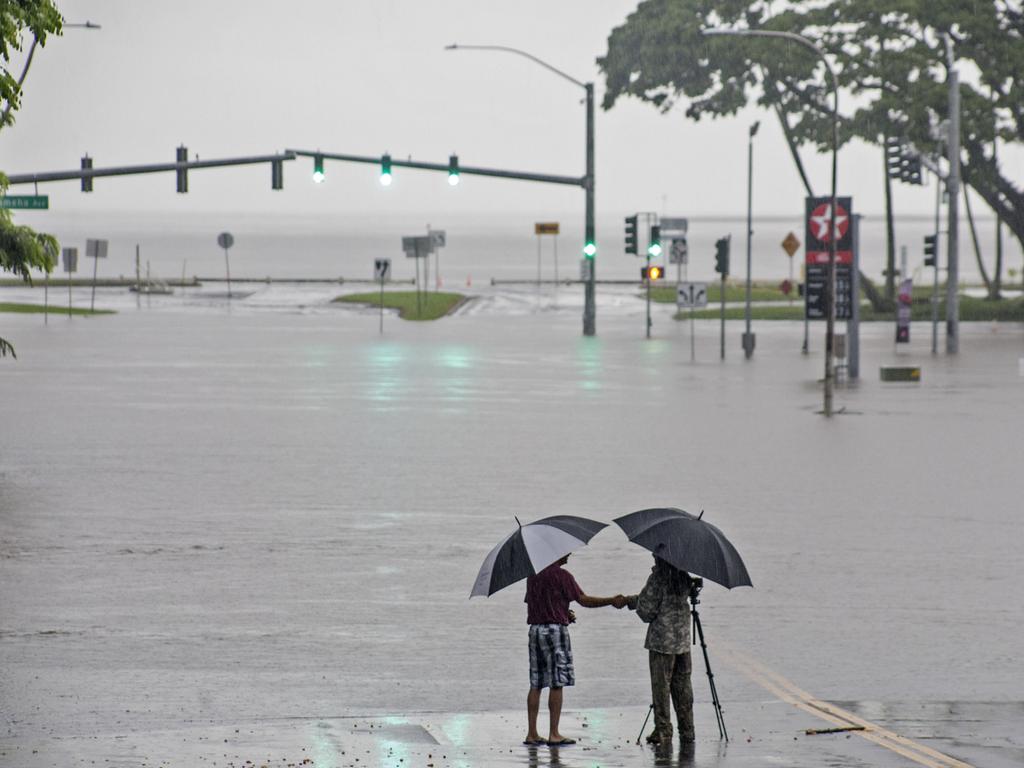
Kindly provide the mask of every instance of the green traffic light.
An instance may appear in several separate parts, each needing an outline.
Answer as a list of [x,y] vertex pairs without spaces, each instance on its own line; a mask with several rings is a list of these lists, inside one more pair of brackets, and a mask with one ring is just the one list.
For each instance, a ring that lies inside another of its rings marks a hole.
[[391,166],[392,168],[391,157],[388,153],[382,156],[381,163],[381,167],[380,182],[382,186],[390,186],[392,179]]
[[322,155],[315,155],[314,160],[313,180],[317,183],[322,183],[324,179],[324,160]]
[[648,249],[648,254],[652,257],[657,257],[661,255],[662,249],[660,243],[651,243]]
[[448,181],[449,185],[454,186],[458,184],[460,180],[459,165],[457,155],[451,155],[449,161],[449,170]]
[[583,251],[584,255],[588,258],[594,258],[597,250],[596,246],[593,242],[589,242],[584,246]]

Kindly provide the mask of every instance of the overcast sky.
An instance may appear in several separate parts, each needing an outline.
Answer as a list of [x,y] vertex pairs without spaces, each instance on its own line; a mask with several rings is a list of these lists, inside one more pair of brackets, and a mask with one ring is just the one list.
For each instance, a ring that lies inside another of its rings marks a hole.
[[[0,133],[0,167],[10,173],[76,168],[87,151],[98,166],[172,161],[179,143],[203,159],[267,153],[288,147],[443,162],[454,152],[464,164],[571,175],[584,174],[584,92],[526,59],[501,53],[443,50],[448,43],[505,45],[524,49],[581,80],[595,80],[599,102],[604,88],[594,59],[604,53],[608,34],[637,4],[629,0],[297,0],[287,3],[252,0],[61,0],[58,4],[68,22],[94,21],[102,30],[69,29],[36,53],[16,125]],[[637,101],[622,101],[610,112],[597,111],[597,211],[608,216],[646,210],[690,216],[745,213],[747,129],[754,119],[763,123],[755,141],[754,209],[760,214],[799,214],[804,193],[775,117],[752,109],[735,118],[694,123],[677,110],[667,115]],[[467,176],[459,187],[450,190],[443,174],[398,169],[391,188],[379,187],[374,166],[328,163],[326,183],[313,185],[309,158],[286,164],[284,191],[271,191],[269,166],[192,172],[189,195],[175,195],[173,174],[96,181],[93,195],[81,194],[77,182],[50,183],[39,190],[51,196],[51,210],[161,210],[314,213],[462,212],[577,212],[583,207],[581,190]],[[868,214],[882,211],[882,159],[877,149],[854,143],[840,151],[840,194],[853,194],[855,208]],[[929,214],[934,203],[934,189],[896,186],[898,212]],[[808,173],[819,194],[828,192],[829,158],[804,150]],[[1024,179],[1024,161],[1018,152],[1011,161],[1010,174]]]

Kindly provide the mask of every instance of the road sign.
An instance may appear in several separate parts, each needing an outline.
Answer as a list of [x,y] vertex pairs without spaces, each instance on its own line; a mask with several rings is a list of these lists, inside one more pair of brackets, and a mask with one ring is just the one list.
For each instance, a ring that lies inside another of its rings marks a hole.
[[63,248],[62,252],[63,272],[70,274],[77,271],[78,248]]
[[662,217],[659,222],[661,235],[663,239],[669,239],[679,237],[685,238],[688,231],[688,219],[684,217]]
[[218,235],[217,242],[219,246],[224,249],[228,249],[233,246],[234,240],[233,236],[227,232],[223,232]]
[[428,235],[431,240],[431,249],[432,251],[437,248],[445,247],[446,243],[446,230],[428,230]]
[[835,216],[835,232],[830,232],[831,197],[806,197],[805,241],[805,252],[806,295],[805,314],[809,320],[827,319],[828,309],[826,302],[829,262],[829,251],[832,238],[836,234],[835,320],[847,320],[852,317],[853,301],[853,257],[852,203],[850,197],[837,197]]
[[374,280],[384,281],[390,279],[391,264],[391,260],[386,258],[377,258],[374,262]]
[[48,195],[7,195],[0,198],[0,208],[7,209],[28,209],[45,210],[49,208],[49,200]]
[[88,258],[106,258],[108,251],[108,241],[99,239],[87,239],[86,244],[86,254]]
[[670,259],[670,263],[677,264],[687,264],[688,247],[686,238],[675,237],[671,241],[669,253]]
[[784,250],[791,259],[802,244],[800,242],[795,234],[791,230],[787,235],[782,242],[781,245]]
[[580,279],[585,282],[590,280],[593,273],[593,260],[585,258],[580,261]]
[[427,258],[432,251],[431,235],[423,235],[421,236],[402,236],[402,248],[408,258]]
[[559,222],[537,222],[535,225],[535,235],[558,235],[560,231],[560,226]]
[[708,303],[707,290],[707,283],[702,283],[687,282],[677,284],[677,306],[682,309],[689,308],[697,308],[706,307]]
[[912,279],[906,279],[901,282],[898,295],[897,314],[896,343],[909,343],[910,339],[912,295]]

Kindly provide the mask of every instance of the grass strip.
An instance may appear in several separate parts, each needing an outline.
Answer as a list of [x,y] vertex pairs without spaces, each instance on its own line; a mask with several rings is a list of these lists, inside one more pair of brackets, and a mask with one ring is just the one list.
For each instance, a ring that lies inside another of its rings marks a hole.
[[[965,322],[1024,322],[1024,298],[994,301],[966,296],[959,296],[959,319]],[[768,306],[751,306],[751,318],[757,320],[802,320],[804,311],[802,303],[792,305]],[[895,322],[895,312],[876,312],[865,303],[861,307],[860,318],[862,322]],[[911,307],[911,318],[913,322],[931,321],[932,311],[929,301],[915,300]],[[697,319],[716,319],[720,317],[720,308],[710,306],[705,309],[695,310],[693,316]],[[745,318],[744,307],[726,307],[725,316],[728,321]],[[945,300],[939,302],[938,317],[940,323],[945,323]],[[675,313],[675,319],[684,320],[690,317],[689,310]]]
[[422,292],[418,301],[416,291],[385,291],[384,293],[372,292],[342,295],[335,298],[335,302],[364,304],[380,308],[383,299],[383,306],[387,309],[398,309],[400,318],[413,321],[422,321],[435,320],[447,315],[467,298],[462,294],[442,292]]
[[[50,304],[48,308],[44,310],[44,306],[39,304],[13,303],[6,303],[0,302],[0,312],[11,313],[41,314],[45,312],[56,315],[68,315],[68,307],[56,304]],[[99,315],[116,314],[115,310],[93,310],[82,308],[72,307],[71,314],[76,315]]]

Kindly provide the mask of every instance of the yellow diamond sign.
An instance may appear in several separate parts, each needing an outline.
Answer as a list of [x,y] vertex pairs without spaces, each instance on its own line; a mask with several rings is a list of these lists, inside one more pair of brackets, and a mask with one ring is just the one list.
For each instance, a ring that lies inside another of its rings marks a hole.
[[782,247],[791,259],[801,245],[800,241],[793,232],[789,232],[781,244]]

